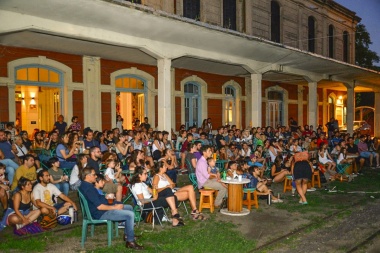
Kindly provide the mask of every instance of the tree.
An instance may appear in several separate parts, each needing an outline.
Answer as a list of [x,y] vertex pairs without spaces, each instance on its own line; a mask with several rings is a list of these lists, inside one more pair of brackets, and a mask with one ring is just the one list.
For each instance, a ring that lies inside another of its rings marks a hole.
[[366,68],[377,70],[378,70],[378,67],[374,66],[375,61],[377,64],[380,60],[380,59],[376,52],[370,50],[369,47],[372,43],[370,36],[364,24],[359,23],[356,27],[356,31],[355,40],[356,38],[355,47],[355,57],[356,65]]

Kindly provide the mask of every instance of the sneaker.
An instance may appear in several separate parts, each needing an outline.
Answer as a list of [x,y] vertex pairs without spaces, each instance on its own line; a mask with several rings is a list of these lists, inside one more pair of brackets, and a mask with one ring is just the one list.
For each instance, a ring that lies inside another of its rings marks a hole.
[[311,192],[316,191],[316,188],[315,188],[311,187],[313,188],[307,189],[307,192]]
[[172,220],[165,215],[164,215],[162,219],[162,222],[172,222]]
[[125,228],[125,222],[119,222],[118,224],[118,228]]
[[272,198],[271,203],[282,203],[283,201],[279,199],[273,200]]
[[16,224],[16,229],[20,229],[20,228],[24,227],[24,224]]
[[189,171],[185,168],[183,168],[178,171],[182,173]]

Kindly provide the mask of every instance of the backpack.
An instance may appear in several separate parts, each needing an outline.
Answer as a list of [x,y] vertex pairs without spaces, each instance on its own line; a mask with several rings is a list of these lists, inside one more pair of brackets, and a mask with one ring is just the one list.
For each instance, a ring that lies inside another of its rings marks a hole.
[[53,213],[49,212],[49,214],[40,216],[39,222],[42,228],[45,229],[51,229],[56,227],[58,223],[56,215]]

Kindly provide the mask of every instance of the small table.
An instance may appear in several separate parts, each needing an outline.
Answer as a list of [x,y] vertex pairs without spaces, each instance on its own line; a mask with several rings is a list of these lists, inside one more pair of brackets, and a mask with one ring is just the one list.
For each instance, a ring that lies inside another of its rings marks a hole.
[[242,203],[243,199],[243,184],[247,184],[251,181],[248,179],[243,178],[240,182],[238,179],[226,180],[221,180],[221,182],[228,184],[228,209],[223,209],[222,208],[221,213],[226,214],[224,215],[238,216],[248,215],[251,212],[247,209],[243,207]]

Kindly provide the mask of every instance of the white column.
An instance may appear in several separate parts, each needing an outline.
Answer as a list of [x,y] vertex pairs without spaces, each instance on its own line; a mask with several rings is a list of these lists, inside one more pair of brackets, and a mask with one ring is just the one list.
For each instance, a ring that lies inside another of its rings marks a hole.
[[262,74],[251,74],[251,111],[252,125],[255,126],[262,126]]
[[171,59],[164,58],[157,61],[158,71],[158,130],[162,131],[163,130],[167,130],[170,134],[172,126],[172,113],[171,115],[172,107],[172,98],[171,91],[172,93],[171,84]]
[[347,86],[347,106],[346,110],[347,114],[346,116],[347,132],[351,134],[353,133],[353,125],[355,109],[354,100],[355,94],[354,90],[354,86],[353,85],[351,86]]
[[303,120],[303,92],[304,88],[300,85],[298,85],[297,90],[297,97],[298,109],[297,107],[298,115],[298,124],[299,126],[303,126],[304,125]]
[[308,100],[309,98],[308,105],[308,125],[313,125],[315,128],[317,125],[317,82],[313,81],[308,83],[309,92]]
[[374,129],[374,136],[379,137],[380,135],[380,90],[375,90],[375,103],[374,122],[374,126],[370,126]]
[[323,96],[322,100],[323,99],[322,103],[323,115],[323,119],[322,126],[325,126],[329,120],[328,115],[328,102],[327,89],[325,88],[323,88]]
[[8,84],[8,105],[9,113],[8,118],[9,116],[9,122],[11,122],[15,123],[16,119],[16,110],[15,93],[15,84]]
[[89,127],[94,130],[102,130],[101,107],[101,100],[100,85],[101,81],[100,76],[100,57],[83,56],[83,72],[84,94],[84,127]]
[[246,93],[245,106],[246,110],[245,111],[245,117],[246,121],[245,123],[246,127],[252,127],[252,115],[250,112],[252,107],[251,106],[252,100],[250,95],[251,93],[251,79],[248,77],[246,77],[245,80],[245,95]]

